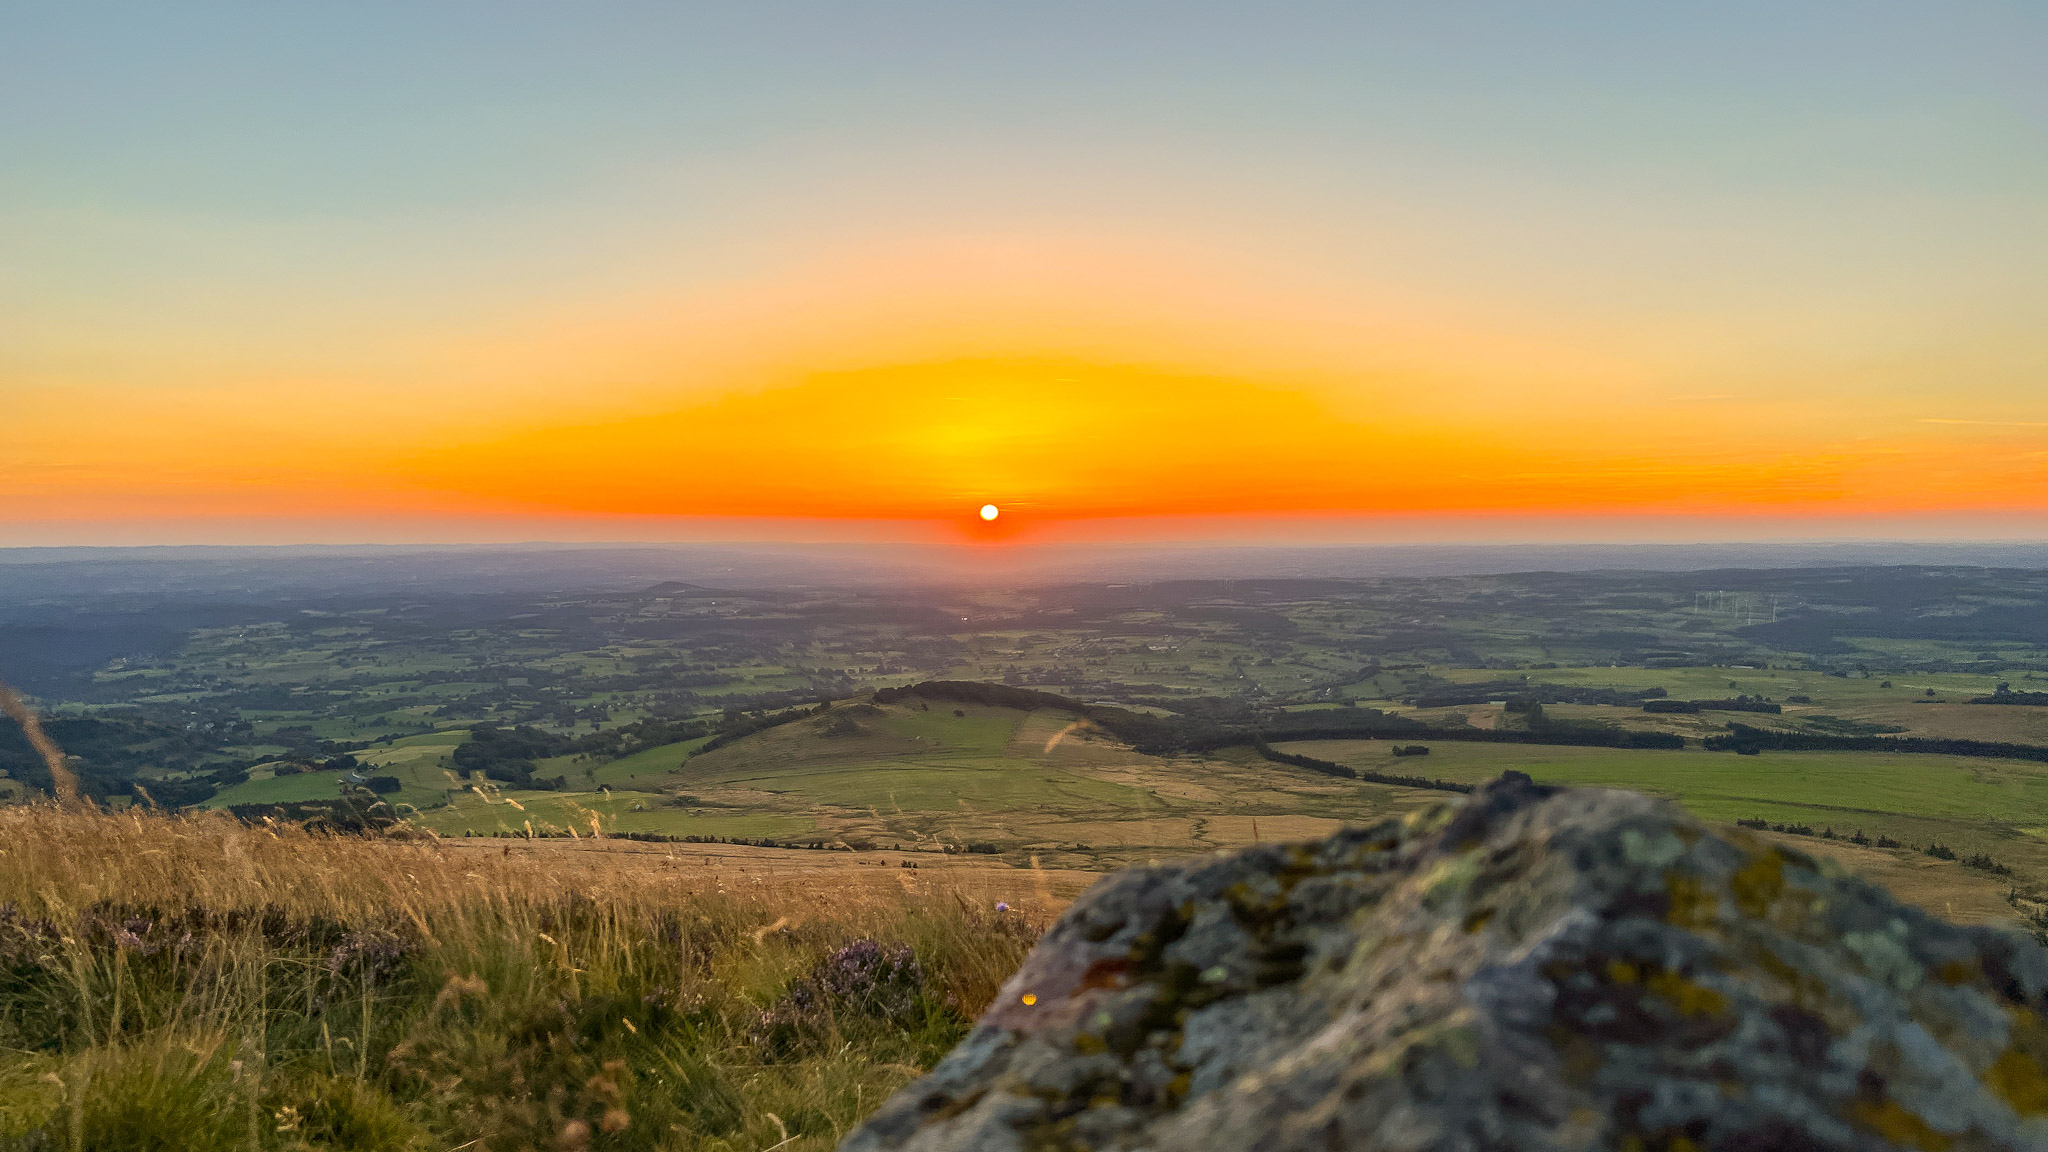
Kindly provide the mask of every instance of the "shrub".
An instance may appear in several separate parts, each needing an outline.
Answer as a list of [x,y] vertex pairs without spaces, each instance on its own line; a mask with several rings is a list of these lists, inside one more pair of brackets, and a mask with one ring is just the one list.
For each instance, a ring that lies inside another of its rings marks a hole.
[[1977,853],[1960,859],[1963,866],[1982,871],[1995,875],[2006,876],[2012,875],[2012,869],[1984,853]]
[[902,944],[885,946],[871,939],[862,939],[843,946],[819,961],[805,976],[791,982],[783,996],[754,1022],[754,1041],[770,1059],[782,1059],[808,1041],[829,1032],[840,1018],[849,1015],[885,1020],[905,1017],[925,1009],[925,977],[912,949]]

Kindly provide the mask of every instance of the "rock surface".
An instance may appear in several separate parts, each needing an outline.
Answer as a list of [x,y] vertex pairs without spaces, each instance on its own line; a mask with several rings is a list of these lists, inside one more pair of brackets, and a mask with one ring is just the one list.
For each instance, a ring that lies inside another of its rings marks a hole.
[[1254,1152],[1358,1150],[1923,1150],[2048,1149],[2048,953],[2016,933],[1948,925],[1797,851],[1711,829],[1674,806],[1625,792],[1545,789],[1513,774],[1463,802],[1306,844],[1262,847],[1118,874],[1085,894],[1044,938],[969,1037],[927,1076],[898,1094],[841,1145],[842,1152],[1047,1152],[1058,1149]]

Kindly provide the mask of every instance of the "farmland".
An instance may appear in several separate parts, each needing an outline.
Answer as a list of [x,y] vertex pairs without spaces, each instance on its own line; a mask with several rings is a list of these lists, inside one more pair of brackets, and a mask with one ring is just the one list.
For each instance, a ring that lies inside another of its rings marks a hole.
[[[1958,888],[2048,887],[2048,765],[1998,754],[1934,755],[1858,750],[1707,750],[1740,729],[1835,740],[1901,737],[2048,749],[2048,708],[2022,702],[2048,683],[2048,576],[2023,569],[1876,568],[991,586],[840,586],[759,579],[721,586],[696,572],[605,587],[479,586],[420,561],[399,586],[337,576],[273,589],[252,573],[190,577],[188,592],[96,591],[94,568],[57,568],[0,612],[18,678],[37,696],[90,794],[109,806],[197,807],[289,821],[328,811],[346,794],[383,805],[405,826],[450,838],[649,837],[679,842],[801,845],[800,854],[895,852],[1085,870],[1278,837],[1305,836],[1440,800],[1445,792],[1334,776],[1268,759],[1241,742],[1142,752],[1081,714],[1103,705],[1170,723],[1254,727],[1293,717],[1421,726],[1401,739],[1278,741],[1277,751],[1371,775],[1473,784],[1513,769],[1546,781],[1636,788],[1671,796],[1709,817],[1813,828],[1813,843],[1877,867],[1935,864]],[[873,692],[927,680],[977,681],[1057,694],[1071,705],[1011,707],[934,699],[875,704]],[[0,733],[0,794],[24,799],[49,786],[13,733]],[[2009,876],[1924,855],[1931,844],[1995,861]],[[1616,733],[1655,734],[1676,748],[1611,747]]]
[[[84,576],[0,603],[0,648],[16,660],[89,805],[58,811],[46,767],[12,728],[0,729],[0,899],[32,1007],[0,1019],[0,1136],[101,1146],[141,1122],[194,1147],[304,1147],[541,1146],[562,1133],[602,1131],[618,1146],[819,1151],[953,1042],[1052,915],[1109,868],[1402,817],[1513,770],[1547,783],[1640,789],[1855,872],[1953,920],[2048,926],[2048,696],[2048,576],[2028,571],[1880,569],[903,589],[648,581],[612,588],[327,587],[262,595],[207,584],[200,606],[157,591],[94,592]],[[853,962],[866,983],[822,1012],[807,1009],[822,971]],[[79,1029],[80,1012],[115,1003],[126,1016]]]

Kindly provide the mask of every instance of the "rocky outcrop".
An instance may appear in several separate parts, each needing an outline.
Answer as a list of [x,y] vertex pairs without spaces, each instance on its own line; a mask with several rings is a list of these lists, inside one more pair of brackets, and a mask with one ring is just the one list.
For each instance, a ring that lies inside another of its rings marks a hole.
[[2048,1149],[2048,957],[2033,941],[1995,929],[1952,927],[1799,852],[1702,824],[1675,806],[1624,792],[1546,789],[1513,774],[1464,801],[1312,843],[1262,847],[1122,873],[1090,890],[1048,933],[970,1036],[928,1075],[893,1098],[842,1144],[842,1152],[1043,1152],[1058,1149],[1206,1152],[1708,1150]]

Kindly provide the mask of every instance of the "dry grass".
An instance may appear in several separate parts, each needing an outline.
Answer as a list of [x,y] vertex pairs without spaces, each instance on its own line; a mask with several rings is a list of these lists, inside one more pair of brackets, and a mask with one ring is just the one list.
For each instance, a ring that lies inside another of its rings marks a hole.
[[1845,841],[1764,832],[1755,834],[1794,851],[1829,859],[1867,880],[1882,885],[1896,898],[1957,923],[2012,925],[2021,917],[2006,895],[2015,887],[2011,880],[1975,872],[1954,862],[1935,859],[1915,850],[1861,847]]
[[67,766],[62,751],[44,732],[39,715],[11,686],[0,680],[0,711],[18,724],[30,745],[43,760],[59,803],[69,807],[77,805],[79,796],[77,779]]
[[66,811],[41,806],[0,810],[0,1146],[38,1148],[591,1148],[817,1152],[956,1041],[1083,876],[986,866],[870,863],[812,853],[612,842],[395,841],[314,835],[293,827],[246,827],[224,817]]
[[1049,917],[1100,874],[1071,870],[1028,871],[978,859],[903,852],[833,853],[757,848],[742,845],[656,844],[615,839],[372,839],[310,833],[292,824],[250,826],[213,812],[171,816],[145,812],[60,811],[40,805],[0,807],[0,901],[31,915],[60,914],[98,902],[175,907],[191,902],[222,909],[276,907],[298,914],[357,919],[400,912],[423,929],[486,902],[533,900],[569,891],[608,902],[664,908],[706,894],[740,895],[762,921],[825,914],[844,922],[894,915],[921,902],[1007,903],[1039,918]]

